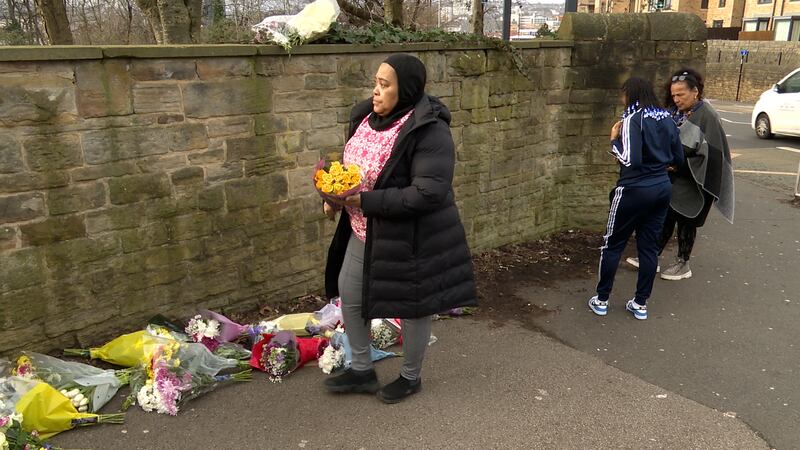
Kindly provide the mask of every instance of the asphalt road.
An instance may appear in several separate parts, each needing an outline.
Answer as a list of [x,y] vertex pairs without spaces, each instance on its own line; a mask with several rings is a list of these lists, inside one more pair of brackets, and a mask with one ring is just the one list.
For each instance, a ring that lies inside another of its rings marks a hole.
[[712,212],[705,227],[700,229],[691,264],[694,277],[677,283],[657,279],[649,306],[650,318],[646,321],[635,321],[624,309],[624,302],[634,295],[636,272],[623,264],[618,272],[608,317],[600,318],[590,312],[585,302],[593,294],[596,280],[582,280],[559,284],[555,289],[519,288],[517,296],[534,300],[542,307],[557,309],[558,313],[539,319],[537,324],[569,345],[587,353],[596,355],[609,364],[644,380],[718,410],[734,413],[762,434],[773,447],[781,449],[800,449],[800,266],[800,209],[787,203],[787,195],[775,192],[776,185],[770,184],[768,189],[740,177],[737,181],[735,225],[729,225],[716,211]]
[[753,104],[716,101],[710,101],[720,114],[723,126],[726,132],[734,161],[734,166],[737,178],[750,181],[777,192],[793,194],[796,186],[798,169],[800,162],[800,138],[796,137],[778,136],[772,139],[766,140],[759,139],[750,125]]

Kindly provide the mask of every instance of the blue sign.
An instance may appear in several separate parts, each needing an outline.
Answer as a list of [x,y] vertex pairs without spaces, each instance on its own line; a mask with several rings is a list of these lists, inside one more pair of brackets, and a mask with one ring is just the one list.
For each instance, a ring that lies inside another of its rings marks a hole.
[[741,51],[740,49],[740,56],[743,57],[748,56],[749,52],[750,51],[746,49],[742,49]]

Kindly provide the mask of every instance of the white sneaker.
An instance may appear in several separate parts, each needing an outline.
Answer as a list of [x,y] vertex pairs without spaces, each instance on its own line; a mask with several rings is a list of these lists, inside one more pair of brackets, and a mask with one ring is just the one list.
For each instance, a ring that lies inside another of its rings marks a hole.
[[[626,262],[630,265],[638,269],[640,265],[639,264],[639,259],[635,257],[630,257],[626,259]],[[661,271],[660,265],[658,265],[656,271],[657,273]]]
[[661,274],[661,278],[667,280],[676,281],[684,279],[692,278],[692,272],[689,266],[689,262],[678,259],[673,265],[669,267]]

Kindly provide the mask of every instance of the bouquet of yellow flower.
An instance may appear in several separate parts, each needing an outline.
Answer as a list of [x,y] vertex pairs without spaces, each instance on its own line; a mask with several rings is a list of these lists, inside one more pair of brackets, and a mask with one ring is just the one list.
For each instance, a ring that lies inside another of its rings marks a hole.
[[362,182],[361,168],[353,163],[346,166],[337,161],[332,162],[327,170],[325,168],[325,161],[321,160],[315,168],[315,172],[313,180],[315,186],[320,195],[327,200],[331,198],[343,199],[358,192]]

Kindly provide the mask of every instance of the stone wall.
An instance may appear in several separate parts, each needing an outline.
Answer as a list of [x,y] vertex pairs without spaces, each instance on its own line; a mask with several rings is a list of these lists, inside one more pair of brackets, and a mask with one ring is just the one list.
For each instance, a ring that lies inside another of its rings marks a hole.
[[312,167],[322,157],[336,157],[343,147],[349,107],[370,95],[372,75],[388,52],[415,52],[428,66],[430,94],[440,96],[453,113],[452,133],[457,146],[456,193],[473,252],[531,239],[568,227],[602,229],[616,168],[606,153],[608,131],[619,111],[616,94],[623,79],[632,74],[663,78],[678,65],[705,61],[704,28],[699,19],[681,15],[567,16],[562,27],[563,41],[532,42],[520,46],[521,73],[508,53],[484,47],[423,44],[375,48],[367,46],[306,46],[288,58],[273,47],[245,46],[186,47],[0,48],[0,316],[0,354],[23,347],[41,350],[92,343],[138,327],[155,312],[182,317],[202,307],[231,311],[320,291],[326,248],[335,225],[323,219],[320,202],[310,183]]
[[[739,87],[739,101],[755,102],[764,91],[770,89],[772,85],[800,66],[800,43],[796,42],[712,40],[709,44],[705,89],[707,97],[722,100],[736,100],[737,83]],[[743,48],[750,51],[744,63],[740,64],[740,52]],[[741,67],[741,83],[739,83],[740,65]]]

